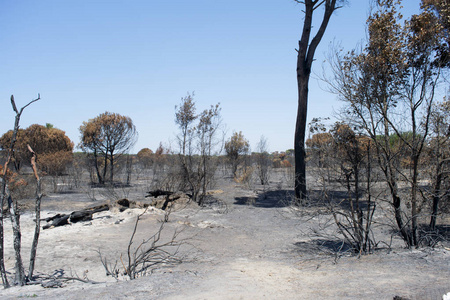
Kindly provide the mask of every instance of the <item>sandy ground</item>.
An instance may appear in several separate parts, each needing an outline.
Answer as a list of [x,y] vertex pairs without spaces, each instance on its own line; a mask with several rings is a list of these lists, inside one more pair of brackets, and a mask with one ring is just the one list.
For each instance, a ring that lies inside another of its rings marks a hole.
[[[180,249],[181,264],[164,266],[155,270],[151,275],[131,281],[122,276],[118,282],[106,274],[99,257],[99,251],[112,262],[126,254],[126,249],[137,216],[144,209],[128,209],[122,212],[115,210],[95,214],[93,221],[53,228],[41,231],[36,267],[38,273],[80,277],[89,279],[100,283],[90,284],[74,281],[64,283],[62,288],[44,288],[39,285],[15,287],[0,291],[0,299],[40,298],[45,299],[261,299],[391,299],[396,295],[414,299],[442,299],[442,295],[450,291],[450,252],[447,245],[411,250],[404,249],[400,240],[394,236],[392,249],[382,249],[371,255],[358,257],[347,255],[334,255],[327,243],[309,233],[324,220],[309,217],[284,205],[277,197],[258,197],[255,192],[229,181],[214,197],[221,202],[202,208],[192,206],[173,212],[165,229],[166,237],[171,236],[174,230],[184,229],[179,238],[188,240]],[[66,213],[95,203],[82,194],[51,194],[43,200],[42,218],[59,213]],[[150,209],[142,218],[138,228],[136,242],[158,230],[165,213],[157,209]],[[27,212],[21,217],[24,263],[28,267],[28,258],[34,224],[32,212]],[[9,271],[13,271],[14,261],[10,225],[6,220],[6,266]],[[132,200],[144,200],[143,195],[137,193]]]

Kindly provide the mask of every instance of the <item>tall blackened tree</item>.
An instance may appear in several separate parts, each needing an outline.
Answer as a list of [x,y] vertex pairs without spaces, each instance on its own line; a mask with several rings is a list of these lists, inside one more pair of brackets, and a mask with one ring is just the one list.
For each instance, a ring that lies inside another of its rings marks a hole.
[[135,143],[137,139],[137,131],[130,117],[120,115],[115,113],[106,112],[84,123],[79,129],[81,133],[81,141],[80,146],[84,151],[93,155],[93,163],[96,171],[99,184],[104,184],[109,164],[110,168],[109,180],[112,185],[114,177],[114,163],[118,156],[127,152]]
[[[304,20],[302,34],[299,43],[297,62],[298,107],[294,142],[295,158],[295,195],[298,200],[306,198],[306,176],[305,153],[305,140],[307,120],[308,89],[312,63],[314,59],[315,52],[324,34],[330,19],[335,10],[339,8],[337,4],[337,0],[294,0],[297,2],[304,5]],[[314,12],[322,5],[324,6],[324,12],[321,24],[315,36],[311,40],[311,32]]]

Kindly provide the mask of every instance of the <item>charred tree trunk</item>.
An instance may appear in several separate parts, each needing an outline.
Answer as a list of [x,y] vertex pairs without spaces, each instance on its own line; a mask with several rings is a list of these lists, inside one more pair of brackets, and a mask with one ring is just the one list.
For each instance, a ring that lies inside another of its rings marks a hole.
[[114,181],[114,159],[113,150],[111,150],[110,153],[110,182],[112,186],[114,184],[113,179]]
[[[337,9],[336,4],[336,0],[315,1],[311,0],[301,1],[296,1],[305,5],[304,11],[305,15],[301,39],[299,45],[297,60],[297,71],[298,99],[298,108],[295,133],[294,142],[295,166],[295,180],[294,185],[297,205],[306,198],[306,175],[305,152],[305,136],[307,120],[308,88],[312,64],[316,49],[324,34],[330,18],[333,12]],[[310,42],[313,12],[324,3],[325,9],[321,25],[316,34]]]
[[418,217],[419,209],[417,204],[418,198],[417,200],[418,178],[418,171],[419,155],[414,154],[413,157],[413,171],[411,191],[411,233],[413,244],[414,246],[418,246]]
[[37,98],[31,101],[19,110],[17,108],[12,94],[11,97],[11,104],[13,109],[16,114],[14,128],[9,149],[7,158],[3,168],[3,171],[1,175],[2,183],[1,189],[0,228],[0,271],[4,288],[8,288],[10,286],[6,275],[6,270],[4,264],[4,229],[3,224],[5,199],[8,199],[8,207],[11,213],[11,220],[13,225],[14,239],[14,246],[16,253],[16,283],[21,285],[25,284],[25,277],[22,260],[20,254],[21,241],[20,224],[20,216],[17,210],[17,204],[15,208],[7,187],[7,173],[14,149],[19,128],[20,118],[23,111],[26,107],[41,99],[39,93]]
[[20,214],[18,210],[17,201],[13,201],[11,195],[8,195],[8,205],[13,232],[14,239],[13,243],[15,252],[15,279],[14,284],[22,286],[25,284],[25,276],[21,254],[21,241],[20,218]]
[[297,77],[298,83],[299,88],[298,89],[299,96],[295,135],[294,145],[295,161],[295,195],[297,200],[306,199],[306,167],[305,158],[306,154],[305,149],[305,137],[307,118],[308,85],[309,79],[309,75],[302,74],[302,75]]
[[440,200],[441,187],[442,179],[442,174],[439,166],[437,169],[437,173],[435,185],[433,191],[433,192],[432,213],[430,221],[430,229],[435,231],[436,227],[436,222],[438,211],[439,204]]
[[129,155],[127,156],[126,165],[126,170],[127,176],[126,183],[128,187],[131,183],[131,177],[133,168],[133,157]]
[[6,275],[6,271],[4,263],[4,226],[3,222],[4,210],[5,191],[6,183],[4,176],[2,179],[2,191],[0,205],[0,258],[0,271],[2,279],[3,286],[4,288],[8,288],[9,287],[9,283]]
[[96,170],[97,178],[99,184],[104,184],[104,178],[100,173],[98,162],[98,157],[97,150],[94,150],[94,165]]
[[106,180],[106,176],[108,164],[108,158],[107,151],[104,155],[103,160],[104,162],[103,171],[101,182],[99,181],[100,184],[105,184]]
[[28,278],[29,281],[32,280],[33,276],[34,269],[37,249],[40,232],[40,209],[42,196],[41,187],[41,181],[39,176],[37,172],[36,161],[36,154],[29,145],[28,148],[32,154],[31,164],[33,169],[36,180],[36,193],[35,200],[36,198],[35,209],[35,216],[36,220],[34,236],[30,253],[30,258]]

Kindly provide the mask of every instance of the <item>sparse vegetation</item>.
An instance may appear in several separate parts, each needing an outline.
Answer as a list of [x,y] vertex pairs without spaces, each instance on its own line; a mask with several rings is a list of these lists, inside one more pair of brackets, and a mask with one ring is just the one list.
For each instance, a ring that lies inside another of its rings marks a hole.
[[269,169],[271,164],[270,155],[268,152],[268,143],[267,139],[263,136],[262,135],[256,149],[257,153],[254,154],[255,158],[253,159],[255,160],[258,177],[260,181],[261,185],[265,185],[269,184],[270,173],[270,169]]
[[[425,203],[429,202],[421,185],[425,152],[430,134],[431,113],[435,99],[435,93],[443,66],[439,50],[443,38],[441,29],[431,15],[426,11],[413,17],[403,25],[401,22],[400,3],[396,1],[380,1],[375,12],[368,18],[368,29],[369,39],[366,48],[360,53],[353,51],[343,56],[336,53],[333,68],[335,77],[330,86],[346,104],[342,117],[353,127],[361,129],[370,140],[375,150],[378,166],[384,175],[386,187],[389,191],[394,215],[398,230],[408,247],[419,246],[428,233],[419,231],[419,218],[423,211]],[[407,185],[406,192],[400,185]]]
[[202,206],[206,195],[207,189],[213,181],[215,175],[216,165],[212,157],[220,153],[222,148],[223,135],[221,131],[221,123],[220,108],[219,104],[206,109],[197,115],[193,95],[188,94],[186,97],[182,98],[180,106],[176,108],[175,121],[181,131],[177,137],[179,148],[179,164],[180,170],[177,175],[181,179],[179,189],[182,190],[187,190],[191,192],[193,201],[197,202]]
[[[165,233],[164,229],[167,221],[168,223],[171,210],[167,211],[158,230],[152,235],[143,239],[138,245],[135,245],[135,237],[138,227],[140,219],[147,213],[147,209],[137,216],[134,227],[127,247],[126,256],[127,254],[126,265],[121,255],[120,260],[121,264],[118,263],[119,259],[116,259],[114,265],[108,263],[108,259],[102,256],[101,251],[98,251],[102,265],[105,269],[107,276],[113,276],[117,280],[119,275],[126,276],[131,280],[147,275],[152,273],[154,269],[162,265],[169,266],[175,264],[181,263],[181,257],[179,257],[179,247],[187,241],[178,239],[180,231],[175,230],[171,238],[167,241],[163,241]],[[121,272],[119,266],[124,266]]]
[[[304,9],[303,27],[297,51],[298,110],[293,149],[269,153],[269,141],[262,134],[253,152],[242,131],[235,131],[226,139],[220,103],[199,110],[192,92],[182,98],[168,122],[176,125],[177,131],[170,141],[152,150],[146,147],[133,154],[138,132],[132,118],[108,111],[80,124],[80,152],[73,153],[74,145],[62,130],[49,123],[21,129],[19,125],[23,110],[41,98],[33,100],[19,110],[12,95],[11,104],[16,117],[14,127],[0,137],[0,274],[4,288],[0,298],[54,297],[89,298],[122,298],[126,297],[167,298],[180,294],[187,298],[212,298],[222,295],[231,298],[322,298],[343,298],[401,298],[400,292],[413,299],[438,298],[448,292],[450,237],[450,103],[445,93],[450,62],[450,7],[447,0],[421,0],[421,12],[404,20],[402,0],[376,0],[367,20],[367,41],[361,48],[349,51],[333,49],[324,81],[344,105],[332,121],[328,118],[314,118],[310,124],[307,141],[306,120],[309,81],[316,50],[333,15],[347,0],[293,0]],[[48,288],[63,287],[71,281],[87,283],[123,282],[91,289],[76,286],[53,294]],[[18,286],[19,296],[7,289],[12,285],[42,285],[25,290]],[[314,34],[313,15],[322,9],[323,13]],[[29,260],[21,255],[29,251]],[[121,291],[112,297],[111,290]]]

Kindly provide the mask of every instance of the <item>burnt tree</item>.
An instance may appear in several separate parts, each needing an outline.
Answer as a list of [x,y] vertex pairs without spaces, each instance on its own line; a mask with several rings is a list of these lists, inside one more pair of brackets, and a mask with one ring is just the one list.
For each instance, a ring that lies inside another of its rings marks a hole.
[[[337,0],[304,0],[306,1],[295,0],[296,2],[304,5],[304,20],[302,34],[299,43],[297,62],[298,107],[295,134],[294,142],[295,164],[295,194],[297,201],[306,198],[306,176],[305,153],[305,135],[307,119],[308,89],[312,63],[314,59],[315,52],[325,32],[332,14],[338,8],[337,4]],[[311,32],[314,12],[324,4],[324,12],[321,24],[315,36],[311,39]]]

